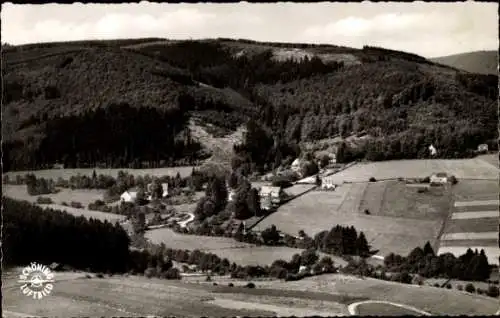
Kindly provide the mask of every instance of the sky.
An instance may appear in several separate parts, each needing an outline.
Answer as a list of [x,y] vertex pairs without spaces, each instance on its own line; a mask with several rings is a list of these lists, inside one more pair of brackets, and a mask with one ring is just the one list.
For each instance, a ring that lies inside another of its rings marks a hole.
[[329,3],[282,3],[252,4],[243,2],[218,4],[213,3],[177,4],[140,2],[133,4],[71,4],[23,5],[3,4],[1,14],[1,31],[2,41],[15,45],[30,43],[81,40],[153,37],[176,39],[191,39],[224,37],[276,42],[324,43],[358,48],[369,45],[415,53],[429,58],[473,51],[498,49],[498,3],[425,3],[421,2],[401,3]]

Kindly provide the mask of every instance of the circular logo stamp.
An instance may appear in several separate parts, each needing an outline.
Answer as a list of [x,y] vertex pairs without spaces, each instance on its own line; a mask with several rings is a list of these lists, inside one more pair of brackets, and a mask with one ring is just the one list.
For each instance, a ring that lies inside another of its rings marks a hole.
[[53,288],[54,279],[54,275],[48,267],[44,265],[36,263],[32,263],[24,268],[23,267],[22,273],[19,277],[19,281],[18,282],[23,284],[20,288],[23,294],[34,299],[41,299],[46,296],[50,294]]

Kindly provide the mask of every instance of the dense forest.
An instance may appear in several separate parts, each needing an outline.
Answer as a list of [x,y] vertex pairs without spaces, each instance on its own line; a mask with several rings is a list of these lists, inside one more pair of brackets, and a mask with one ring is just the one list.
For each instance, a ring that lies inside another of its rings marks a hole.
[[[436,145],[439,157],[452,158],[471,156],[479,144],[487,142],[492,150],[496,148],[498,79],[494,76],[465,73],[455,69],[435,64],[417,55],[367,46],[360,50],[326,45],[277,44],[238,40],[173,41],[161,44],[145,39],[139,40],[50,44],[8,48],[4,54],[5,75],[4,80],[5,121],[4,166],[6,170],[43,167],[55,162],[62,162],[71,167],[93,166],[99,164],[107,166],[162,166],[193,162],[207,157],[209,150],[190,137],[188,122],[195,117],[201,125],[218,128],[222,133],[229,133],[246,122],[249,133],[242,144],[235,147],[237,168],[247,163],[243,170],[265,171],[298,154],[302,142],[334,137],[366,136],[357,142],[345,144],[346,161],[355,158],[377,160],[426,157],[429,143]],[[295,49],[303,51],[301,57],[279,55]]]
[[129,238],[120,225],[82,217],[75,217],[65,212],[49,209],[43,209],[26,202],[22,202],[3,197],[3,233],[2,244],[3,258],[2,263],[6,266],[24,265],[34,262],[49,264],[55,262],[68,265],[74,268],[84,270],[89,269],[96,272],[126,272],[129,259]]

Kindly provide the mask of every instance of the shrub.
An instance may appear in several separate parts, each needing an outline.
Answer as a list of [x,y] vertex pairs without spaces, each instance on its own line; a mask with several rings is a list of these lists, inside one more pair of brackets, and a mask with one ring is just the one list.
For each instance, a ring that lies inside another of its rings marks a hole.
[[463,285],[459,285],[461,284],[457,285],[457,289],[460,291],[463,291]]
[[256,287],[254,283],[252,282],[248,282],[250,283],[247,283],[245,287],[248,288],[255,288]]
[[80,202],[72,201],[70,204],[71,207],[78,209],[82,209],[83,207],[83,206]]
[[428,192],[428,188],[418,188],[417,191],[417,193],[424,193]]
[[147,268],[144,272],[144,276],[148,277],[146,278],[151,278],[156,275],[155,270],[155,268],[149,267],[151,268]]
[[478,293],[476,294],[482,295],[484,293],[482,289],[481,288],[477,288],[476,292]]
[[370,215],[372,213],[367,209],[365,209],[364,212],[366,215]]
[[218,284],[215,282],[213,282],[213,286],[217,286]]
[[454,185],[458,183],[458,182],[457,178],[454,176],[450,176],[449,180],[453,186]]
[[209,275],[207,275],[205,279],[205,281],[209,282],[212,281],[211,276]]
[[234,284],[233,283],[229,283],[228,286],[229,287],[234,287]]
[[38,197],[37,199],[37,203],[40,204],[52,204],[53,202],[51,198],[49,197]]
[[500,294],[499,289],[497,286],[490,285],[488,288],[488,290],[486,292],[487,295],[491,297],[498,298]]
[[438,288],[441,286],[437,283],[434,283],[433,286]]
[[95,275],[97,276],[95,277],[100,278],[104,278],[104,275],[101,273],[99,273]]
[[430,183],[430,177],[428,176],[422,179],[422,183]]
[[68,203],[66,202],[62,202],[61,205],[66,206],[68,206]]
[[171,268],[166,271],[165,276],[166,279],[181,279],[180,271],[176,268]]
[[452,287],[451,284],[447,283],[449,284],[446,284],[446,288],[449,289],[453,288]]
[[88,279],[91,279],[93,277],[89,274],[87,274],[84,276]]
[[471,283],[467,283],[469,284],[466,284],[465,289],[466,292],[470,293],[474,293],[476,289],[475,290],[475,286]]
[[374,177],[370,177],[369,180],[369,182],[376,182],[377,181]]

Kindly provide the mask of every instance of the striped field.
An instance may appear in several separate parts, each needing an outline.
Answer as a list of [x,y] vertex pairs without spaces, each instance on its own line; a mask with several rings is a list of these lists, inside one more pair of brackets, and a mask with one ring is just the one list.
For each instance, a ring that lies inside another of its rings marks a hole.
[[[490,264],[499,264],[500,251],[498,247],[499,231],[499,199],[486,199],[487,195],[492,193],[495,188],[490,186],[489,192],[482,192],[481,199],[475,200],[462,200],[454,202],[454,206],[453,213],[446,225],[444,233],[441,237],[440,246],[437,254],[451,253],[457,256],[465,253],[468,248],[480,250],[483,248]],[[460,192],[458,192],[459,198],[463,198]]]

